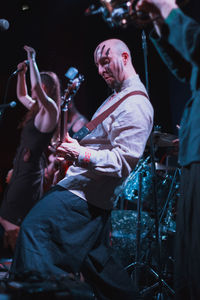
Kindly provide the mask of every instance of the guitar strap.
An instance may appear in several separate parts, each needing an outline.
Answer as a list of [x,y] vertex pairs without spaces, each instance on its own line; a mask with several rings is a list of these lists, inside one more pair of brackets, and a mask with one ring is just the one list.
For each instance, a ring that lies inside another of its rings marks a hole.
[[89,122],[84,126],[77,132],[73,135],[73,138],[79,141],[81,141],[84,137],[90,133],[105,119],[121,104],[124,100],[130,96],[135,95],[142,95],[149,99],[149,98],[146,93],[143,92],[139,90],[137,91],[133,91],[127,94],[102,113],[100,114],[95,118]]

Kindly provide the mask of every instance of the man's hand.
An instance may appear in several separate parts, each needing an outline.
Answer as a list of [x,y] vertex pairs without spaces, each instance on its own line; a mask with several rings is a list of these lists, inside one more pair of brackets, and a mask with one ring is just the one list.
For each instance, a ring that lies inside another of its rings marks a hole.
[[136,10],[141,10],[149,14],[151,17],[152,19],[152,13],[155,18],[155,12],[158,16],[158,12],[165,20],[167,18],[172,9],[178,8],[177,3],[176,5],[176,0],[139,0],[136,6]]
[[72,161],[72,162],[77,160],[80,152],[80,146],[77,140],[70,137],[68,133],[67,134],[65,138],[65,142],[64,142],[59,146],[58,147],[56,151],[57,155],[57,159],[61,161],[64,159],[65,160]]

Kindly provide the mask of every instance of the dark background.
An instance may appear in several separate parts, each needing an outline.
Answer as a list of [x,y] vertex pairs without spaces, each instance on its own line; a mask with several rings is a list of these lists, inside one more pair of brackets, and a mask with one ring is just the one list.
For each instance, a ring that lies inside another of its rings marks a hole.
[[[100,5],[100,1],[86,0],[7,0],[0,3],[0,19],[7,19],[11,25],[8,30],[0,33],[1,44],[0,51],[0,104],[5,102],[16,101],[18,105],[14,108],[5,110],[0,120],[0,181],[3,188],[5,184],[5,176],[8,170],[12,167],[12,163],[19,140],[20,132],[17,128],[26,111],[16,98],[16,78],[9,79],[10,74],[16,69],[19,62],[26,59],[26,53],[23,49],[23,45],[29,45],[36,49],[38,66],[40,71],[50,70],[56,72],[60,79],[63,90],[67,85],[67,80],[64,75],[69,67],[76,67],[85,78],[75,98],[76,105],[80,112],[90,119],[95,110],[110,92],[98,74],[93,61],[93,53],[98,43],[108,38],[119,38],[126,42],[132,52],[134,66],[145,85],[145,79],[148,74],[149,93],[155,112],[155,125],[160,125],[163,132],[171,133],[177,135],[176,124],[179,124],[184,105],[190,94],[189,88],[176,80],[170,73],[159,57],[148,38],[148,33],[151,29],[151,25],[144,29],[147,34],[148,64],[148,70],[144,66],[144,55],[141,37],[142,29],[132,24],[125,29],[121,28],[111,28],[103,19],[101,15],[85,16],[84,12],[91,4]],[[182,8],[187,14],[200,21],[199,11],[200,5],[199,0],[191,0]],[[29,8],[24,10],[24,6]]]

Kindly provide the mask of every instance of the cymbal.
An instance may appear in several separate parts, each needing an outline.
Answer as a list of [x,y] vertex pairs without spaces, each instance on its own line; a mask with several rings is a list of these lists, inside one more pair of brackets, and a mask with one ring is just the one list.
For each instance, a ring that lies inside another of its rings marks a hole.
[[[172,134],[160,132],[159,131],[156,131],[152,132],[152,134],[153,144],[158,146],[159,147],[170,147],[174,146],[173,142],[172,141],[178,138],[178,137]],[[150,146],[150,137],[147,142],[147,145]]]

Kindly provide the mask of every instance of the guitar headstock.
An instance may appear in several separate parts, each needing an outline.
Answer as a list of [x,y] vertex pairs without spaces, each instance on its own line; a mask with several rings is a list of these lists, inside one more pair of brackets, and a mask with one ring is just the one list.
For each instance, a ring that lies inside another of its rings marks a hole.
[[62,97],[62,103],[61,105],[62,109],[68,110],[67,109],[67,107],[70,102],[76,94],[78,90],[79,89],[81,84],[84,80],[84,76],[80,74],[79,75],[72,79],[71,78],[67,86],[67,87],[64,91],[64,95]]

